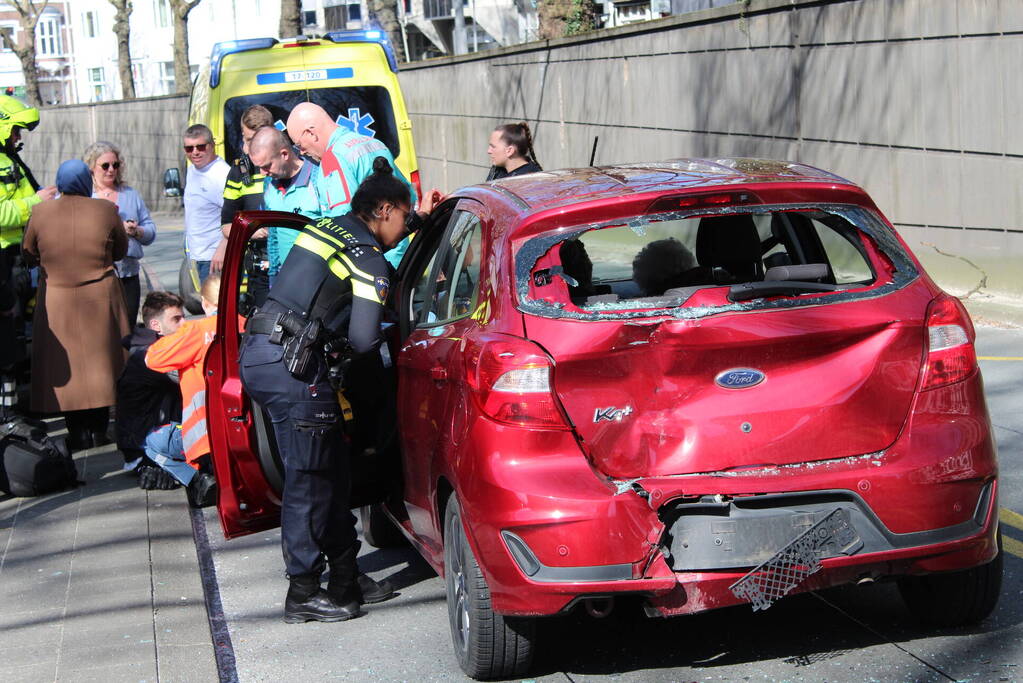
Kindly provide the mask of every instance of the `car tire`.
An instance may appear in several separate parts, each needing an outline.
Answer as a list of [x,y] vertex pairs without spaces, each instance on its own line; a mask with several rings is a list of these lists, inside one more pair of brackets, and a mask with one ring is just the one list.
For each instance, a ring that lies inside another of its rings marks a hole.
[[393,521],[389,518],[384,510],[383,505],[378,503],[361,507],[360,512],[363,537],[367,544],[376,548],[392,548],[405,547],[409,545],[408,540]]
[[452,495],[445,510],[444,562],[447,603],[453,644],[457,660],[462,670],[473,679],[486,680],[523,676],[532,662],[535,640],[535,618],[504,617],[491,609],[489,589],[467,539],[458,502]]
[[960,627],[978,622],[990,615],[996,605],[1001,589],[1003,566],[1002,538],[999,530],[998,537],[998,555],[989,563],[967,570],[923,576],[904,577],[898,581],[899,590],[910,611],[920,620],[930,625],[942,627]]
[[178,281],[179,293],[184,301],[184,307],[189,314],[196,315],[202,314],[203,312],[199,291],[198,274],[194,261],[185,256],[182,261],[179,271],[179,277]]

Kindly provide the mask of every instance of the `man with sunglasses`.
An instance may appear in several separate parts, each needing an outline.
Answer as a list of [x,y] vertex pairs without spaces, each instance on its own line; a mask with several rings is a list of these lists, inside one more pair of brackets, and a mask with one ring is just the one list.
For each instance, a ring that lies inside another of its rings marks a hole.
[[41,188],[18,154],[21,147],[21,130],[33,130],[39,122],[39,111],[8,95],[0,95],[0,418],[6,419],[12,411],[16,396],[16,385],[13,367],[25,357],[25,346],[18,338],[22,331],[21,306],[30,295],[27,271],[21,263],[21,247],[24,229],[34,206],[44,200],[54,198],[56,194],[55,186]]
[[184,151],[191,164],[187,169],[184,202],[185,239],[190,258],[196,262],[200,283],[209,275],[211,261],[222,238],[221,225],[221,216],[223,201],[223,193],[230,166],[216,154],[211,130],[201,123],[187,128],[184,134]]

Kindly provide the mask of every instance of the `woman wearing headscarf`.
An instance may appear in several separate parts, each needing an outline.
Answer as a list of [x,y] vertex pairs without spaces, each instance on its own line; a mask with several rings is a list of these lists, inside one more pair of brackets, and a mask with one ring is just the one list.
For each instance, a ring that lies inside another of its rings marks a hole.
[[22,249],[28,263],[41,266],[33,326],[31,406],[35,412],[65,414],[72,451],[110,443],[106,436],[109,408],[115,401],[115,383],[126,359],[120,341],[130,330],[122,288],[113,264],[127,254],[128,239],[116,206],[108,201],[91,198],[93,192],[91,171],[81,159],[63,162],[57,173],[58,198],[34,206],[24,237]]
[[125,293],[129,320],[132,325],[136,324],[140,301],[140,261],[144,253],[143,247],[151,244],[156,239],[156,226],[144,201],[137,191],[124,182],[125,162],[119,147],[111,142],[98,141],[87,146],[82,158],[91,170],[93,182],[93,197],[107,200],[115,203],[129,239],[127,255],[114,265]]

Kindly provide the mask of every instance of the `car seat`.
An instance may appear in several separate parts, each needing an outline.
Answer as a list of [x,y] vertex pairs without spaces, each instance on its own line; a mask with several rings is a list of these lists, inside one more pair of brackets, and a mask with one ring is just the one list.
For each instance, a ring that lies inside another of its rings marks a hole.
[[[727,273],[724,284],[762,280],[763,272],[761,242],[752,216],[747,214],[711,216],[701,218],[698,228],[696,246],[698,262],[701,268],[722,269]],[[715,272],[715,280],[719,280],[719,274]]]

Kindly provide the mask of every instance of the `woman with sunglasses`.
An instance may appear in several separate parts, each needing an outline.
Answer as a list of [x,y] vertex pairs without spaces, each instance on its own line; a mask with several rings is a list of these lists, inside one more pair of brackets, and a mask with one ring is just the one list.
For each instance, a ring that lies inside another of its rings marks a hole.
[[156,236],[156,227],[142,198],[133,188],[124,184],[125,164],[120,150],[114,143],[98,140],[86,149],[83,158],[91,172],[93,181],[93,198],[108,200],[116,205],[129,241],[127,256],[115,264],[116,271],[124,289],[129,319],[133,327],[136,322],[139,308],[141,290],[139,278],[140,260],[143,256],[143,247],[152,243]]

